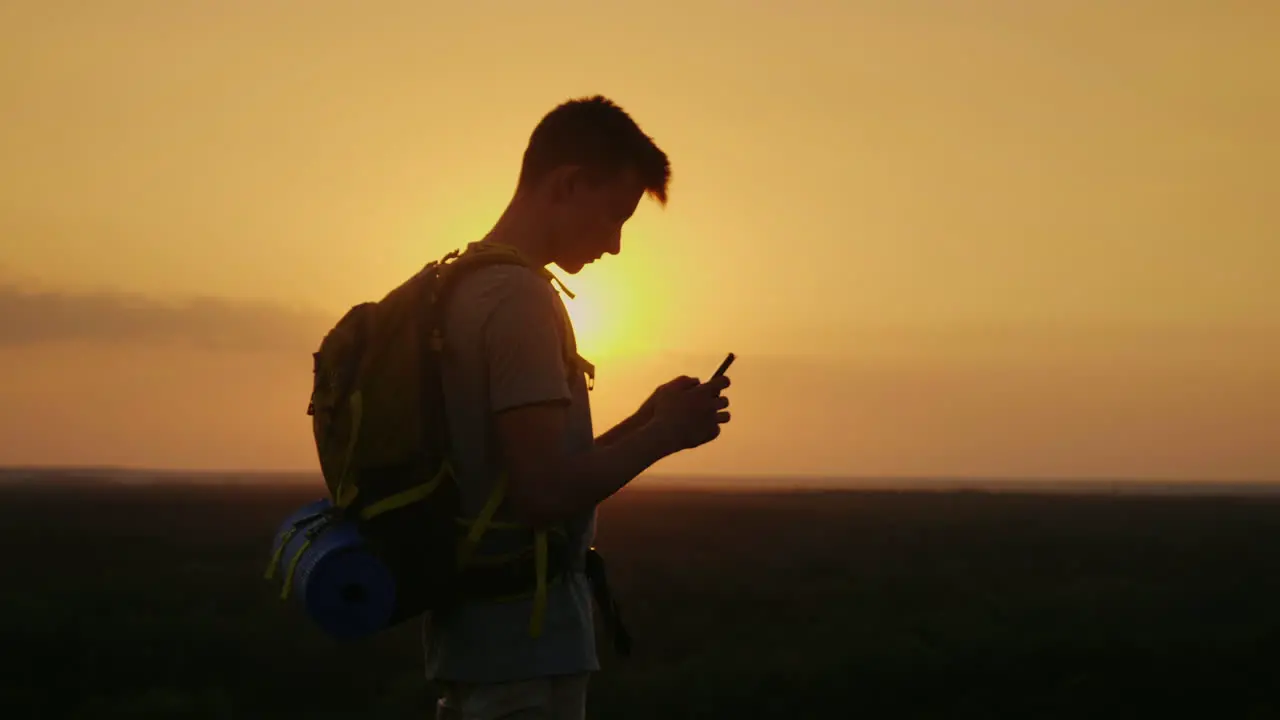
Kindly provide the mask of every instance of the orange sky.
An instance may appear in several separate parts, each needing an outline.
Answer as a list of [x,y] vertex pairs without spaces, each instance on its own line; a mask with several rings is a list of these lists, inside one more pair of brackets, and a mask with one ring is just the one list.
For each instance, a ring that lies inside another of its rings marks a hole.
[[380,294],[427,260],[482,235],[510,196],[527,133],[545,111],[567,97],[602,91],[624,105],[672,157],[674,180],[667,210],[645,202],[624,235],[624,253],[569,279],[582,345],[602,369],[594,399],[601,427],[619,419],[656,383],[680,372],[708,373],[728,349],[736,352],[733,426],[717,445],[662,462],[658,471],[771,474],[1128,476],[1280,479],[1280,43],[1280,5],[1253,1],[867,0],[738,3],[692,0],[626,5],[580,1],[471,3],[241,0],[84,2],[21,0],[0,7],[0,464],[118,464],[167,467],[314,468],[305,408],[313,344],[346,306]]

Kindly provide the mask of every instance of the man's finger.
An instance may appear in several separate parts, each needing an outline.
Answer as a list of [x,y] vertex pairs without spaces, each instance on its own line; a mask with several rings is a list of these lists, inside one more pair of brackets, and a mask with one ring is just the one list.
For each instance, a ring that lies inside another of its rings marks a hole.
[[700,389],[712,393],[718,393],[729,387],[730,383],[728,376],[718,376],[701,385]]

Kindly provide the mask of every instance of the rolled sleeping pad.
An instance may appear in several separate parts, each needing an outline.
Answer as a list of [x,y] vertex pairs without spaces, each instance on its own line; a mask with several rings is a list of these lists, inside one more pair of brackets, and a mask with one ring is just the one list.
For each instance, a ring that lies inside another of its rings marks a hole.
[[324,513],[333,506],[327,498],[300,508],[282,524],[276,534],[272,552],[278,548],[286,533],[297,524],[298,529],[285,547],[276,570],[283,579],[295,555],[307,540],[309,530],[320,530],[302,552],[294,571],[292,591],[309,616],[323,632],[336,639],[349,640],[368,636],[388,627],[396,609],[397,593],[395,578],[390,568],[371,552],[355,524]]

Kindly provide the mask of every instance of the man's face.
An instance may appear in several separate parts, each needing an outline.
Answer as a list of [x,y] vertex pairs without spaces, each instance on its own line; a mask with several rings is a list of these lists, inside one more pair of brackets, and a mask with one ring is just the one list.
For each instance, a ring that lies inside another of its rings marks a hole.
[[554,211],[554,263],[568,274],[576,274],[585,266],[607,254],[619,254],[622,227],[634,213],[644,193],[644,187],[633,171],[625,171],[612,178],[592,183],[584,176],[577,176],[570,181],[567,188],[558,199]]

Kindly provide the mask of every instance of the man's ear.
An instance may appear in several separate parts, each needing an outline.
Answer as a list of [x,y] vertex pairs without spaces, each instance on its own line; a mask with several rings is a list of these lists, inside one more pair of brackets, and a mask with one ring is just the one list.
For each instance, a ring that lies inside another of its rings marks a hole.
[[557,168],[550,173],[547,179],[547,185],[550,199],[554,203],[560,203],[567,202],[572,199],[586,178],[584,168],[578,165],[564,165]]

